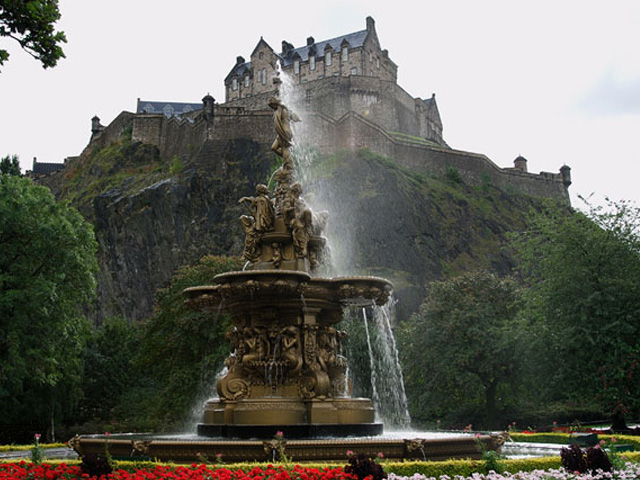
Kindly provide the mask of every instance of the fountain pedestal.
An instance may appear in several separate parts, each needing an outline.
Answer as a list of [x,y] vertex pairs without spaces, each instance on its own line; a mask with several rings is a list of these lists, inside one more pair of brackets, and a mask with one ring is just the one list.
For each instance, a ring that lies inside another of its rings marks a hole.
[[346,374],[348,361],[342,354],[342,340],[345,334],[334,327],[342,318],[342,307],[349,304],[361,305],[387,302],[392,286],[388,281],[374,277],[313,278],[307,272],[272,269],[225,273],[214,277],[215,285],[194,287],[184,290],[187,301],[192,307],[217,313],[222,308],[230,313],[234,324],[228,336],[233,351],[227,360],[228,372],[217,381],[218,398],[206,403],[203,421],[197,428],[200,435],[248,438],[260,435],[272,436],[276,431],[286,431],[288,436],[312,436],[318,432],[332,436],[373,435],[382,433],[382,425],[376,422],[372,401],[364,398],[350,398],[351,386]]

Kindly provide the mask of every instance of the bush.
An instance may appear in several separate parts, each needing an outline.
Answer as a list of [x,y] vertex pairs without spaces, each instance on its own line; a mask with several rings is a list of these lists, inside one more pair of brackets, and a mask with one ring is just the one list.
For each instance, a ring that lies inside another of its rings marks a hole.
[[113,470],[112,466],[109,460],[105,455],[90,453],[82,456],[82,460],[80,467],[83,473],[88,475],[91,477],[97,477],[110,474]]
[[605,450],[599,446],[587,448],[586,453],[586,460],[587,468],[590,472],[594,473],[599,470],[603,472],[612,472],[612,465]]
[[387,474],[380,465],[363,454],[352,454],[349,458],[349,464],[344,468],[344,472],[357,476],[358,480],[363,480],[368,477],[371,477],[371,480],[381,480],[387,478]]
[[578,445],[574,444],[561,448],[561,455],[562,465],[567,472],[574,473],[572,472],[586,473],[587,467],[584,453]]

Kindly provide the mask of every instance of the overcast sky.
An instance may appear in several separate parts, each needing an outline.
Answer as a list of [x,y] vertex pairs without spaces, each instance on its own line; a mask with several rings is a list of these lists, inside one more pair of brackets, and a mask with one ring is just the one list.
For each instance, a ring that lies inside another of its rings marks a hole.
[[90,138],[90,119],[97,114],[106,126],[123,110],[135,111],[136,99],[199,102],[208,91],[220,102],[224,101],[223,80],[240,54],[248,59],[261,36],[279,53],[282,39],[301,47],[311,35],[318,41],[365,29],[365,17],[374,17],[379,40],[398,67],[398,83],[414,97],[428,98],[435,93],[444,127],[444,138],[453,148],[485,154],[501,167],[510,167],[518,154],[527,158],[530,172],[557,171],[565,163],[572,168],[573,184],[570,189],[574,205],[580,207],[577,195],[627,199],[640,203],[640,190],[635,186],[640,169],[640,0],[580,1],[376,0],[272,2],[251,0],[216,2],[209,0],[60,0],[61,20],[58,27],[67,33],[66,56],[55,68],[45,70],[11,40],[0,40],[12,55],[0,73],[0,155],[18,154],[23,170],[31,169],[33,156],[44,162],[60,162],[81,152]]

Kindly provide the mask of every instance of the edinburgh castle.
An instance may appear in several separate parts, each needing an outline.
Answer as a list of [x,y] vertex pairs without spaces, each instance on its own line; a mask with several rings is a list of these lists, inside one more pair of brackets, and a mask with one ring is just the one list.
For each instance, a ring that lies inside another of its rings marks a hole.
[[[101,125],[98,117],[92,118],[92,137],[87,149],[100,148],[112,142],[126,129],[131,129],[133,141],[157,146],[161,157],[206,162],[216,145],[233,138],[248,138],[264,144],[271,142],[271,110],[267,107],[268,98],[277,93],[273,82],[279,75],[286,76],[295,91],[297,109],[302,109],[306,123],[306,130],[315,132],[313,145],[324,154],[366,147],[376,153],[390,157],[409,168],[417,169],[431,175],[444,175],[448,169],[455,169],[465,181],[475,185],[489,180],[495,185],[538,197],[552,197],[569,204],[568,187],[571,183],[570,167],[564,166],[557,172],[528,173],[527,160],[519,155],[511,168],[501,168],[484,155],[449,148],[443,136],[443,126],[434,94],[426,99],[412,97],[397,84],[397,66],[380,46],[373,17],[366,17],[366,29],[327,40],[317,41],[310,36],[304,46],[296,47],[282,40],[282,51],[278,53],[261,37],[247,62],[241,55],[225,79],[225,103],[218,103],[208,94],[198,103],[155,102],[138,99],[136,113],[123,112],[106,127]],[[32,175],[48,172],[49,164],[34,164]]]

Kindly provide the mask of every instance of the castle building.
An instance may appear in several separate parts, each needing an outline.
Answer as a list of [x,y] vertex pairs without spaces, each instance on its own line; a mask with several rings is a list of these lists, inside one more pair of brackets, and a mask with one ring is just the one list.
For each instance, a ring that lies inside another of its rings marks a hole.
[[305,46],[295,47],[287,41],[282,41],[282,50],[278,55],[262,37],[246,63],[243,56],[238,56],[236,63],[225,79],[225,90],[226,104],[243,106],[250,108],[258,106],[257,97],[263,102],[264,96],[275,92],[273,81],[278,75],[278,67],[297,87],[305,95],[302,102],[309,111],[339,118],[351,111],[371,119],[388,131],[401,132],[423,138],[446,147],[442,134],[443,127],[434,95],[427,99],[413,98],[397,85],[397,66],[391,59],[387,50],[381,48],[373,17],[366,17],[366,29],[327,40],[318,41],[309,36]]
[[[96,115],[91,121],[91,138],[87,150],[105,147],[118,140],[124,132],[131,132],[131,141],[157,146],[160,158],[177,158],[209,165],[218,162],[215,152],[234,139],[250,139],[268,148],[273,141],[273,112],[268,106],[269,97],[281,93],[285,77],[291,96],[285,100],[303,119],[308,132],[314,133],[314,147],[322,154],[331,155],[341,151],[365,148],[390,158],[405,167],[435,176],[443,176],[454,168],[468,184],[482,185],[489,180],[496,186],[534,196],[555,198],[569,205],[570,168],[565,165],[556,172],[532,173],[525,157],[517,156],[512,167],[501,167],[482,154],[457,150],[449,146],[443,136],[443,125],[434,93],[427,99],[413,97],[397,84],[397,66],[380,44],[373,19],[367,16],[365,29],[323,41],[309,37],[305,45],[296,47],[286,41],[282,41],[282,50],[278,53],[261,37],[247,61],[240,55],[225,80],[225,103],[218,104],[208,93],[200,103],[162,102],[137,99],[135,113],[124,111],[105,127]],[[42,167],[34,163],[34,172]]]

